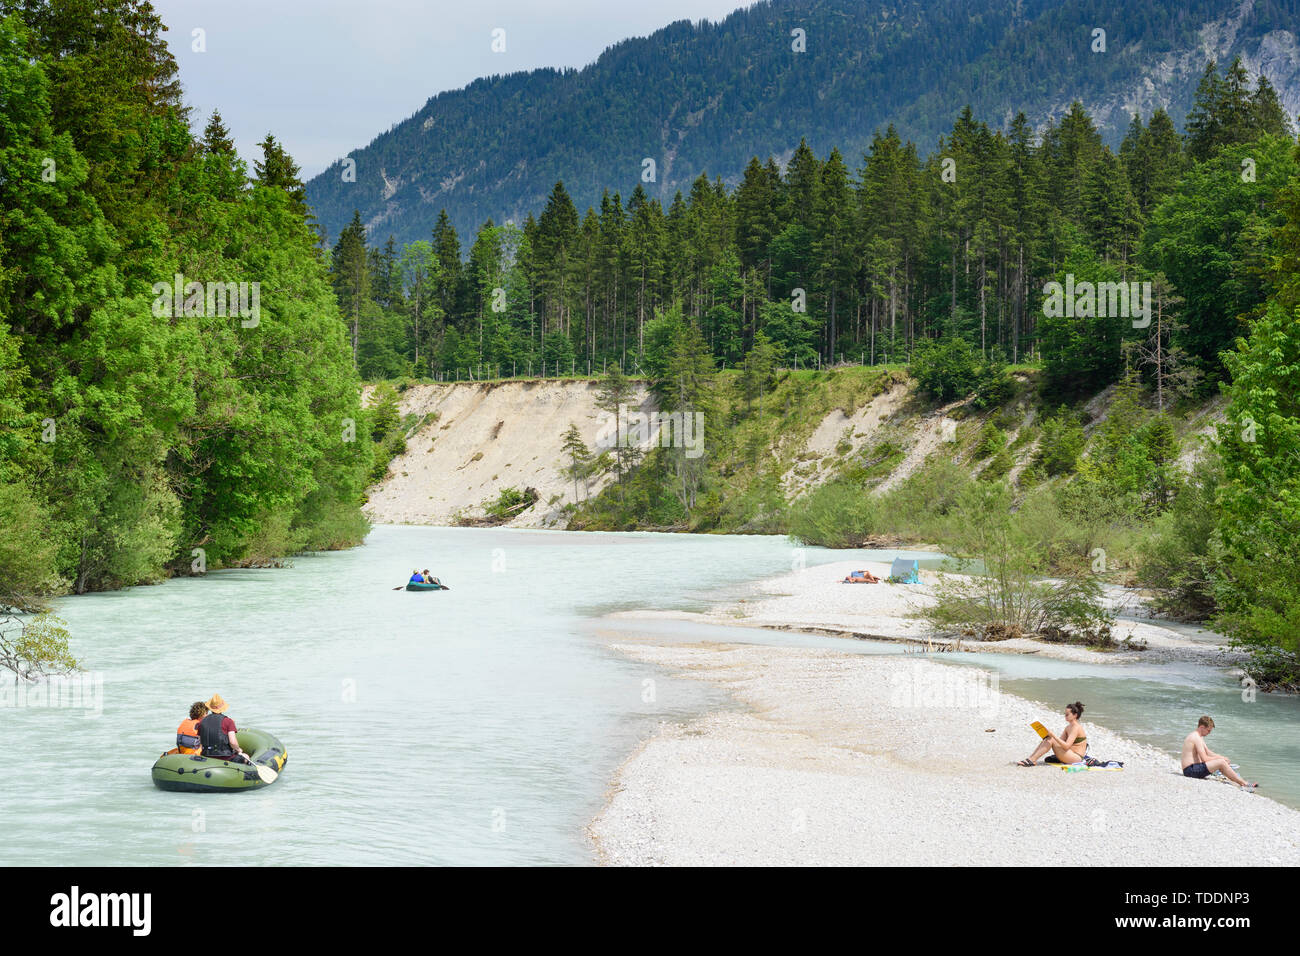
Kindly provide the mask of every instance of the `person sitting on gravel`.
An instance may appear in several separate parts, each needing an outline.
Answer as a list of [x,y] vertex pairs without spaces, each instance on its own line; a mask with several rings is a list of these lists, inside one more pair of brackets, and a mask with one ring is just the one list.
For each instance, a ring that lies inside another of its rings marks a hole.
[[1019,766],[1034,766],[1039,758],[1052,751],[1046,758],[1045,763],[1073,764],[1085,760],[1088,747],[1086,730],[1080,722],[1084,707],[1081,703],[1076,701],[1065,708],[1066,726],[1059,737],[1048,730],[1030,757],[1017,762]]
[[1209,750],[1204,741],[1216,725],[1210,716],[1200,716],[1196,729],[1185,738],[1182,749],[1181,764],[1184,776],[1203,779],[1217,772],[1221,772],[1230,780],[1239,786],[1249,790],[1255,790],[1259,783],[1249,783],[1235,773],[1228,759]]

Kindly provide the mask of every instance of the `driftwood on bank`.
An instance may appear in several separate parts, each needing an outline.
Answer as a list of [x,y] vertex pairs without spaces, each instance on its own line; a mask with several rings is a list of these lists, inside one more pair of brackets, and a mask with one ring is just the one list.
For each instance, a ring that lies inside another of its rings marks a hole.
[[533,506],[540,498],[539,492],[535,488],[529,487],[524,490],[524,500],[517,504],[493,513],[486,513],[479,516],[457,515],[453,524],[462,527],[489,527],[504,524]]

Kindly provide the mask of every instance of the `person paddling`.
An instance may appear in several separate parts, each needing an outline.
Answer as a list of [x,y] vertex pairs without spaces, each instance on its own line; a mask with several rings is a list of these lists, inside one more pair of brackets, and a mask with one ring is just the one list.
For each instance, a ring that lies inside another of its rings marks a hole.
[[423,572],[419,571],[413,571],[405,586],[399,585],[391,590],[400,591],[404,588],[408,590],[412,590],[411,585],[417,585],[421,586],[413,590],[428,590],[422,586],[432,584],[436,589],[445,590],[450,590],[449,586],[442,583],[439,578],[432,575],[427,568]]
[[240,746],[236,736],[237,730],[235,723],[226,713],[228,706],[220,694],[215,694],[205,703],[209,712],[199,723],[198,727],[203,756],[217,759],[230,760],[241,757],[247,762],[252,763]]
[[179,753],[195,755],[200,753],[201,744],[198,727],[199,723],[208,713],[208,708],[204,702],[200,701],[192,704],[189,710],[189,717],[180,724],[176,733],[176,746]]

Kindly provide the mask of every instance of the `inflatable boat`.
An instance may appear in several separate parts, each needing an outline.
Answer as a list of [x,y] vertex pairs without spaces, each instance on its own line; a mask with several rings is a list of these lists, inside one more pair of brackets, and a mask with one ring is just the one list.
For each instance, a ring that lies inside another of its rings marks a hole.
[[427,591],[450,590],[446,586],[439,584],[426,582],[420,583],[412,582],[408,582],[406,586],[406,591]]
[[[262,780],[256,769],[241,761],[232,761],[180,753],[174,749],[161,755],[152,768],[153,783],[161,790],[192,792],[237,792],[262,788],[270,785]],[[287,751],[281,742],[271,734],[256,730],[243,730],[236,733],[240,746],[253,762],[273,769],[279,773],[287,761]]]

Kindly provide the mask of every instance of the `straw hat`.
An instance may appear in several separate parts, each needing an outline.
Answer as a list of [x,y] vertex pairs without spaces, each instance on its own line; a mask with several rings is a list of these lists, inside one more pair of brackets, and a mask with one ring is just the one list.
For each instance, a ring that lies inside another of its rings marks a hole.
[[205,704],[211,712],[218,714],[224,714],[228,708],[228,704],[220,694],[214,694]]

